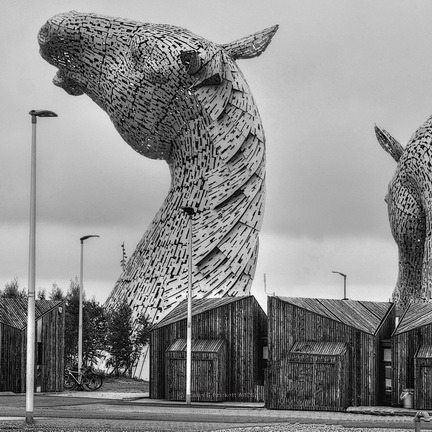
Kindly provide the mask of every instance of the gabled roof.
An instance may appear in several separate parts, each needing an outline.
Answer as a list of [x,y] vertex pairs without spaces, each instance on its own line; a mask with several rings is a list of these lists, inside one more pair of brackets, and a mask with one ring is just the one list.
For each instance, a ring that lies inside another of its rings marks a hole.
[[[239,301],[253,296],[239,296],[237,297],[207,298],[195,299],[192,300],[192,316],[195,316],[204,312]],[[187,300],[182,301],[176,308],[160,321],[154,328],[159,328],[176,322],[187,318]]]
[[[17,298],[0,298],[0,322],[18,329],[24,329],[27,325],[27,319],[28,303],[27,299]],[[35,317],[37,319],[44,315],[63,302],[61,301],[39,300],[35,300]]]
[[425,325],[432,324],[432,303],[413,303],[409,305],[402,317],[398,325],[393,334],[393,335],[397,335]]
[[389,302],[376,302],[348,300],[322,299],[303,298],[291,297],[276,297],[282,301],[325,317],[373,335],[378,331],[384,319],[395,305]]

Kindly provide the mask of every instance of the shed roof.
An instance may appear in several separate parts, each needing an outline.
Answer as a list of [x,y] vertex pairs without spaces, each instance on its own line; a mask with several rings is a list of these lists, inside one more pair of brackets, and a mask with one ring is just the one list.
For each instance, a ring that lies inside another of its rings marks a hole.
[[292,354],[301,354],[324,355],[330,355],[335,356],[344,354],[346,351],[346,342],[318,342],[304,341],[300,341],[294,343],[289,353]]
[[[192,352],[209,352],[216,353],[225,347],[226,341],[223,339],[193,339],[191,347]],[[187,339],[177,339],[165,350],[168,352],[173,352],[186,351],[187,345]]]
[[432,358],[432,345],[430,344],[422,344],[419,349],[415,357],[418,358]]
[[[27,322],[28,300],[20,298],[0,298],[0,322],[18,329],[23,329],[27,327]],[[37,319],[44,315],[63,302],[61,301],[39,300],[35,300],[35,317]]]
[[288,297],[278,297],[280,300],[341,323],[373,335],[378,331],[384,319],[395,305],[389,302],[374,302],[366,301],[306,298]]
[[[254,296],[239,296],[237,297],[207,298],[195,299],[192,300],[192,316],[195,316],[209,310],[217,308],[223,306],[252,297]],[[159,328],[176,322],[187,318],[187,300],[184,300],[155,326],[154,328]]]
[[401,318],[399,323],[393,334],[393,335],[397,335],[414,329],[420,327],[427,325],[432,324],[432,303],[414,303],[410,304]]

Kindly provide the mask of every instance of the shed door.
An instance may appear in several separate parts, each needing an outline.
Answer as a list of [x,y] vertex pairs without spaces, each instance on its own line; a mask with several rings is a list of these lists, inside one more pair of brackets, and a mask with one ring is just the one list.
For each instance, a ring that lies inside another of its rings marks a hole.
[[432,405],[431,397],[432,381],[432,367],[428,365],[420,366],[420,370],[421,384],[419,389],[418,387],[418,392],[416,396],[418,396],[421,398],[416,403],[416,407],[419,402],[423,404],[424,409],[430,409]]
[[[217,382],[217,359],[192,359],[191,370],[192,368],[191,395],[192,401],[214,401],[221,400],[224,396],[221,392],[225,392],[224,386]],[[182,358],[174,358],[172,357],[168,359],[167,368],[167,398],[170,400],[185,400],[186,396],[186,359]]]
[[305,362],[299,363],[291,361],[288,365],[288,374],[289,382],[287,394],[287,400],[289,409],[317,409],[317,407],[329,407],[334,408],[341,406],[340,396],[338,371],[335,363],[325,363],[317,362],[313,363]]
[[209,401],[215,398],[217,391],[215,380],[215,367],[213,359],[202,359],[198,361],[192,361],[192,370],[191,397],[197,401]]
[[167,387],[166,391],[168,400],[185,400],[186,398],[185,383],[186,385],[186,360],[181,358],[169,358],[167,362]]

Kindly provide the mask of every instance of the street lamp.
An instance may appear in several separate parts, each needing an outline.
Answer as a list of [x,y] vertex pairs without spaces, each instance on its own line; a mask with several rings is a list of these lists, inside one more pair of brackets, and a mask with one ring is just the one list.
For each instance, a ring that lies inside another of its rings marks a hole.
[[26,423],[34,423],[33,413],[34,411],[34,391],[35,359],[35,279],[36,247],[36,131],[37,117],[57,117],[57,114],[51,111],[43,110],[33,110],[29,112],[32,118],[31,164],[30,208],[29,250],[28,299],[27,346],[26,371]]
[[344,296],[343,300],[348,300],[348,298],[346,296],[346,281],[347,275],[343,273],[336,271],[332,271],[332,273],[335,273],[340,275],[343,276],[344,280]]
[[83,251],[84,241],[89,238],[94,237],[99,237],[99,235],[87,235],[80,238],[81,247],[80,264],[80,275],[79,298],[79,308],[78,341],[78,374],[80,384],[81,382],[81,373],[83,353],[82,354],[83,348],[83,303]]
[[191,378],[192,350],[192,287],[193,279],[192,258],[193,260],[192,251],[192,222],[195,211],[192,207],[181,207],[181,211],[182,210],[188,215],[189,219],[189,263],[188,286],[188,293],[187,316],[187,337],[186,360],[186,404],[191,405]]

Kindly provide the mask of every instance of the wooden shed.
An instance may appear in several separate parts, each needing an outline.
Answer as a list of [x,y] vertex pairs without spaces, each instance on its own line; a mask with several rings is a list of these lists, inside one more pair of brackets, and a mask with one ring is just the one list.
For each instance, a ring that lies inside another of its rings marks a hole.
[[[205,400],[257,401],[263,398],[265,361],[263,357],[263,348],[267,334],[267,316],[253,296],[238,297],[208,298],[192,300],[192,337],[196,348],[194,355],[196,367],[210,367],[210,363],[203,366],[203,351],[198,348],[214,343],[213,351],[205,355],[213,357],[213,366],[218,369],[210,372],[215,379],[204,386],[205,390],[191,395],[192,401]],[[175,309],[155,326],[151,333],[150,344],[150,397],[156,399],[177,398],[169,388],[173,366],[166,363],[168,358],[172,358],[173,348],[181,346],[187,334],[187,303],[185,300]],[[182,382],[176,383],[175,392],[185,394],[186,380],[181,376]],[[220,371],[225,371],[225,376],[218,375]],[[182,370],[179,363],[175,370]],[[227,351],[223,359],[224,348]],[[219,362],[216,367],[216,357]],[[202,373],[206,373],[202,368]]]
[[283,363],[286,369],[282,372],[286,377],[288,384],[286,398],[287,409],[301,410],[306,409],[313,409],[332,410],[336,409],[340,410],[349,405],[348,397],[349,391],[349,376],[348,372],[349,358],[349,351],[345,342],[295,342],[287,356],[287,361]]
[[[36,300],[35,307],[36,324],[35,329],[35,391],[44,392],[63,391],[64,353],[65,303],[46,300]],[[19,393],[26,392],[26,352],[27,330],[27,314],[28,306],[27,299],[13,298],[0,298],[0,391],[9,391]]]
[[[226,386],[226,375],[227,371],[226,356],[226,340],[222,339],[195,339],[192,344],[191,375],[192,379],[191,386],[191,393],[196,401],[209,401],[216,402],[225,400],[227,391]],[[186,396],[185,391],[186,367],[186,351],[187,343],[186,339],[178,339],[170,345],[166,351],[166,369],[167,373],[166,386],[166,391],[167,399],[172,400],[185,400]]]
[[344,411],[348,406],[377,405],[381,403],[385,393],[382,383],[384,374],[382,341],[389,338],[394,327],[395,308],[392,303],[321,299],[269,297],[268,304],[269,346],[266,395],[266,406],[270,409],[288,409]]
[[406,310],[392,336],[393,385],[392,402],[394,406],[401,405],[400,395],[404,389],[414,389],[414,398],[413,403],[415,409],[432,409],[432,303],[412,303]]

